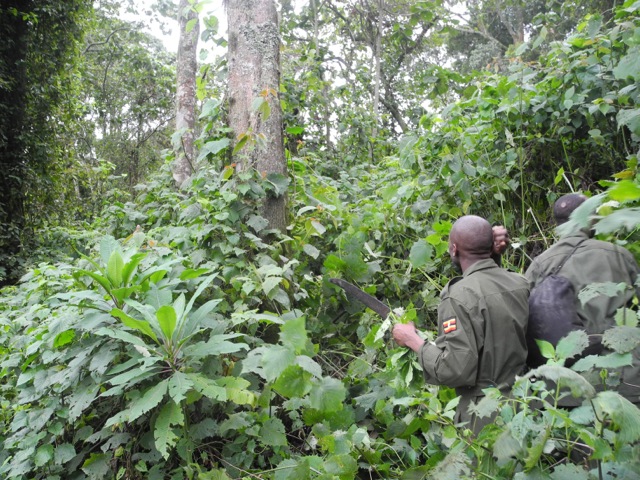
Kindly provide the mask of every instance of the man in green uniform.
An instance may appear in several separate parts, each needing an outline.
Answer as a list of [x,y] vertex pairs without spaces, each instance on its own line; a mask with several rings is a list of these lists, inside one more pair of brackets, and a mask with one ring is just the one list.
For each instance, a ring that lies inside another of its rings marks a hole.
[[470,423],[470,427],[477,433],[491,418],[477,419],[467,412],[469,405],[483,396],[482,389],[495,386],[507,394],[515,378],[524,369],[527,356],[526,337],[529,288],[523,276],[501,269],[491,257],[494,246],[494,234],[490,225],[486,220],[476,216],[464,216],[457,220],[450,231],[449,251],[453,264],[462,271],[463,276],[452,279],[442,291],[438,314],[439,335],[434,343],[426,343],[417,333],[413,323],[394,325],[393,336],[398,345],[409,347],[417,353],[427,383],[453,387],[461,397],[456,416],[457,421]]
[[[554,270],[573,250],[578,243],[582,242],[566,262],[558,274],[570,280],[576,294],[576,303],[577,312],[586,333],[590,335],[592,341],[597,341],[605,330],[615,325],[616,310],[626,305],[636,294],[635,284],[639,268],[632,254],[624,248],[614,244],[590,238],[588,231],[578,231],[562,238],[550,248],[534,259],[525,274],[532,289]],[[618,392],[634,403],[640,404],[640,365],[638,347],[634,352],[634,366],[623,368],[621,376],[621,382]],[[561,197],[554,204],[553,213],[556,223],[560,225],[568,221],[572,212],[588,198],[580,194],[569,194]],[[582,289],[591,284],[604,282],[623,283],[628,287],[613,296],[601,294],[590,299],[583,305],[577,297]],[[560,404],[567,406],[574,404],[571,398]]]

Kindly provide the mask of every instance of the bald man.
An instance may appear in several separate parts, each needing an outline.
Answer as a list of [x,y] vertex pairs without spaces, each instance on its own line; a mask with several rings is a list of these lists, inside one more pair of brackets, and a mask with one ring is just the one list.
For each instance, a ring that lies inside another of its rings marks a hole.
[[441,292],[441,300],[438,310],[438,336],[434,343],[425,343],[417,333],[413,323],[394,325],[393,336],[398,345],[410,348],[416,352],[427,383],[453,387],[461,397],[456,416],[456,421],[465,422],[477,433],[491,418],[476,418],[468,412],[469,405],[483,397],[482,389],[495,386],[507,394],[517,374],[523,373],[527,356],[526,333],[528,314],[529,286],[524,276],[501,269],[491,257],[494,250],[494,230],[484,218],[469,215],[462,217],[455,222],[450,233],[449,252],[454,266],[462,272],[462,276],[452,279]]
[[[640,290],[634,287],[640,269],[633,255],[623,247],[607,242],[591,238],[589,231],[581,230],[564,236],[550,248],[535,258],[525,273],[532,290],[567,258],[558,274],[568,279],[572,284],[576,297],[576,309],[583,328],[589,336],[593,347],[601,347],[600,340],[605,330],[614,326],[616,310],[628,304],[635,294],[640,296]],[[618,392],[640,407],[640,347],[633,351],[634,364],[617,372],[612,370],[608,373],[617,375],[619,383]],[[560,197],[553,205],[553,215],[558,226],[570,220],[571,213],[588,198],[582,194],[572,193]],[[605,282],[622,283],[627,286],[615,295],[602,294],[594,296],[583,305],[576,296],[587,285]],[[574,406],[581,404],[581,400],[568,397],[559,402],[563,406]],[[594,382],[600,383],[596,377]]]

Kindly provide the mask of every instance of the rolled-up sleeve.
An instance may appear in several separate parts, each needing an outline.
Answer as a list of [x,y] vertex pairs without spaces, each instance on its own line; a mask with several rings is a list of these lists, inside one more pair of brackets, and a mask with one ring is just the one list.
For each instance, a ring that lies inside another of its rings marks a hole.
[[452,387],[472,386],[476,384],[478,364],[478,349],[469,314],[462,305],[455,303],[451,298],[444,299],[439,307],[439,336],[434,343],[424,343],[418,355],[418,360],[424,372],[425,382],[433,384],[444,385]]

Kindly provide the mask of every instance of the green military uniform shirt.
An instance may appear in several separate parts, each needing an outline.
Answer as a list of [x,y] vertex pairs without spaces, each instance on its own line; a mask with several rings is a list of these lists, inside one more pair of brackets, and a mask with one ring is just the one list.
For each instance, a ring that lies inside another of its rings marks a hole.
[[529,289],[525,277],[500,268],[491,258],[477,262],[467,269],[461,277],[453,278],[441,292],[441,302],[438,308],[439,335],[434,343],[424,343],[418,356],[427,383],[454,387],[462,398],[458,408],[458,420],[471,420],[466,411],[469,403],[482,395],[481,388],[497,387],[507,391],[517,375],[523,372],[527,356],[526,335]]
[[[583,323],[586,333],[590,335],[601,334],[607,329],[615,325],[615,314],[617,309],[627,304],[637,292],[634,288],[639,269],[634,257],[628,250],[611,243],[589,238],[583,231],[563,238],[543,253],[535,258],[525,274],[532,289],[537,285],[558,266],[580,241],[583,241],[567,261],[558,274],[568,279],[573,286],[576,293],[576,306],[578,315]],[[619,392],[635,403],[640,403],[640,356],[638,347],[634,353],[634,366],[624,368],[622,374],[622,383]],[[597,295],[582,305],[577,296],[582,289],[591,284],[604,282],[624,283],[630,286],[617,296]]]

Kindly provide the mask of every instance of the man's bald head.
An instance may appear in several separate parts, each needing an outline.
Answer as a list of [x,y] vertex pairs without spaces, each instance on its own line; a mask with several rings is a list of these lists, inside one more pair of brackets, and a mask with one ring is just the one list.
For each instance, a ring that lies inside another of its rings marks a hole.
[[553,212],[553,216],[558,226],[568,221],[572,212],[588,198],[581,194],[571,193],[573,194],[568,194],[561,197],[554,203]]
[[[454,260],[456,256],[474,261],[490,257],[493,249],[493,233],[492,228],[488,221],[480,217],[472,215],[468,215],[460,218],[454,223],[450,233],[450,251]],[[455,245],[455,249],[451,248]],[[462,266],[464,271],[464,264]]]

